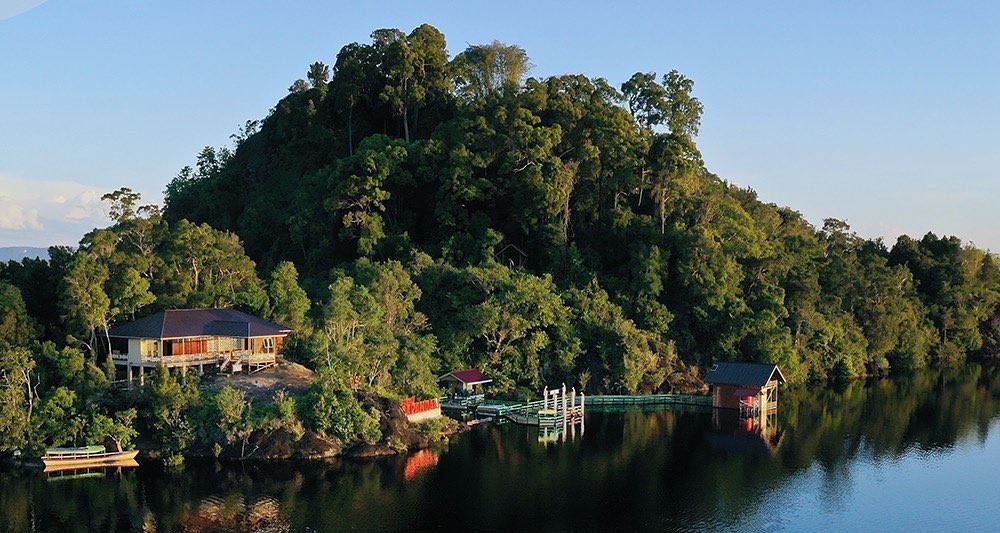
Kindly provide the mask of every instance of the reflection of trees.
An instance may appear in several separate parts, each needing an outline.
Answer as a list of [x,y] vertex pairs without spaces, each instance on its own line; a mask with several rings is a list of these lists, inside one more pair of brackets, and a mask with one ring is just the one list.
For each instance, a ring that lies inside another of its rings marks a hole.
[[554,446],[539,445],[536,432],[512,425],[483,427],[454,442],[435,467],[404,483],[405,458],[363,463],[251,464],[218,465],[193,461],[177,473],[146,467],[103,478],[54,482],[22,470],[0,469],[0,531],[228,531],[261,529],[278,531],[395,530],[439,529],[450,524],[475,525],[477,530],[558,529],[701,529],[766,515],[767,491],[798,484],[811,469],[821,469],[819,490],[827,505],[839,506],[836,498],[853,482],[847,477],[856,458],[895,459],[916,450],[923,454],[941,453],[967,437],[983,439],[1000,410],[1000,370],[971,366],[966,369],[923,373],[890,381],[851,384],[837,390],[804,388],[782,391],[776,421],[784,436],[780,446],[756,452],[706,445],[711,435],[720,433],[711,416],[702,412],[667,411],[588,414],[586,435],[576,440]]

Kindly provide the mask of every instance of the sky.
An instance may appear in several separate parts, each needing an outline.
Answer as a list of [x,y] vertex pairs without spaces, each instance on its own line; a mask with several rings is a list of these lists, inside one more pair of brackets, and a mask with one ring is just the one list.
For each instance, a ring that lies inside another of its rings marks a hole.
[[223,146],[245,120],[263,118],[313,60],[332,64],[340,46],[367,38],[376,28],[395,27],[408,31],[426,21],[445,33],[453,56],[469,45],[498,40],[523,46],[531,57],[534,77],[578,72],[619,84],[635,72],[679,70],[695,81],[695,93],[706,106],[698,142],[708,169],[731,182],[754,189],[762,200],[794,208],[817,226],[828,216],[846,220],[860,235],[894,241],[898,235],[956,235],[979,246],[1000,252],[1000,53],[1000,2],[670,2],[410,1],[348,2],[198,1],[0,0],[0,246],[41,246],[76,243],[85,232],[107,222],[100,195],[126,185],[150,200],[159,203],[166,183],[206,145]]

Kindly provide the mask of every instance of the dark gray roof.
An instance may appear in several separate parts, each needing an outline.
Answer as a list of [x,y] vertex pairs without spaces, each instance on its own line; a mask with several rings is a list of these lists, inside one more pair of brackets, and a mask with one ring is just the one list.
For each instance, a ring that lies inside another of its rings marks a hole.
[[110,337],[144,338],[155,338],[159,339],[209,336],[246,337],[281,336],[291,332],[288,328],[237,310],[229,309],[180,309],[163,311],[152,315],[112,327],[109,333]]
[[772,364],[736,362],[719,362],[712,366],[706,377],[706,382],[713,384],[764,386],[771,379],[772,375],[776,373],[776,379],[782,383],[786,380],[776,365]]

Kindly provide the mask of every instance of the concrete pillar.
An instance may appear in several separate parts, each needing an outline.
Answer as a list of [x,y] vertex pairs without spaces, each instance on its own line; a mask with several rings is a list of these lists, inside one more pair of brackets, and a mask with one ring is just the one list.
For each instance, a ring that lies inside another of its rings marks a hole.
[[199,376],[203,375],[204,373],[204,367],[203,363],[201,364],[199,364],[198,368],[199,368],[198,372]]
[[144,385],[144,368],[141,364],[138,368],[139,370],[139,380],[140,386]]
[[186,371],[187,367],[185,366],[181,366],[180,369],[181,379],[182,385],[186,385],[187,384],[186,379]]

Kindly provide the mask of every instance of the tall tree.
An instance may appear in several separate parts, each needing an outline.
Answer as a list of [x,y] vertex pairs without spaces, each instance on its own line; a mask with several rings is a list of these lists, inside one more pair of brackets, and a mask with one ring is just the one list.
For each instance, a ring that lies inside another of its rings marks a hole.
[[527,54],[523,48],[515,45],[508,45],[498,41],[487,44],[472,45],[456,56],[452,62],[452,69],[458,94],[470,98],[484,98],[490,95],[517,90],[532,67]]

